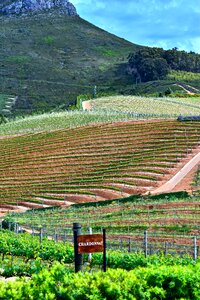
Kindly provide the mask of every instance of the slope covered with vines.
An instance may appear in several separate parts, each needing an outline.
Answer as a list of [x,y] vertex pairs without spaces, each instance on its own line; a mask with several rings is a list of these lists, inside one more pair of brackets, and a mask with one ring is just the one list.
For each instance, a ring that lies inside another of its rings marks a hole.
[[199,145],[200,137],[200,122],[180,122],[173,120],[161,120],[159,121],[133,122],[126,122],[110,124],[102,124],[74,129],[70,129],[26,135],[0,139],[0,170],[1,174],[0,183],[0,203],[2,208],[11,208],[39,207],[43,206],[68,204],[72,201],[76,203],[126,197],[132,194],[148,192],[160,185],[172,176],[180,162],[190,154]]

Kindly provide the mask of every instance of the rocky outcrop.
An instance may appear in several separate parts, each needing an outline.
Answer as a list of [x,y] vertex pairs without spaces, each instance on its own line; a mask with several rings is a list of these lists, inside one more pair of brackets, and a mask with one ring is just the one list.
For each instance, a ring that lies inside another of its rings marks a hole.
[[77,15],[76,9],[72,3],[71,3],[67,0],[18,0],[14,1],[2,1],[5,2],[5,5],[1,4],[0,9],[0,14],[10,15],[15,14],[24,14],[32,12],[44,11],[45,10],[47,11],[53,9],[57,9],[60,13],[64,13],[71,16]]

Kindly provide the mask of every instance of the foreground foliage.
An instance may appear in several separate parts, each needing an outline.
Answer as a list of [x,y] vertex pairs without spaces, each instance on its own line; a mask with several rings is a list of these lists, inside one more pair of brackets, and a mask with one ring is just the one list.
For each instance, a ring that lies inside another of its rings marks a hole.
[[29,300],[74,299],[89,299],[93,300],[108,299],[117,300],[122,299],[138,300],[155,299],[199,299],[200,295],[200,264],[199,260],[195,261],[188,257],[156,255],[145,257],[143,253],[125,253],[109,251],[107,257],[107,261],[108,271],[105,273],[98,271],[98,266],[102,266],[102,253],[97,253],[92,256],[92,262],[90,266],[92,273],[88,273],[88,264],[85,265],[82,273],[73,274],[73,247],[69,244],[61,243],[55,243],[46,239],[40,245],[39,237],[33,237],[28,234],[16,234],[12,232],[2,230],[0,236],[0,250],[2,257],[0,264],[1,276],[7,277],[14,276],[19,276],[22,278],[7,282],[0,280],[0,299]]
[[31,259],[39,258],[43,260],[51,260],[62,261],[66,263],[71,263],[73,260],[73,248],[68,245],[64,243],[55,243],[54,241],[44,238],[41,245],[39,237],[34,236],[34,237],[29,234],[21,234],[17,235],[14,233],[6,230],[0,231],[0,254],[2,254],[2,260],[4,260],[4,255],[8,255],[26,258],[26,262]]
[[93,274],[87,273],[79,273],[77,274],[67,273],[66,267],[56,262],[50,270],[44,269],[38,274],[33,275],[32,279],[28,280],[23,278],[14,282],[5,283],[0,281],[0,299],[17,299],[22,300],[35,299],[39,300],[62,299],[70,300],[77,299],[82,300],[90,299],[97,300],[104,299],[121,300],[128,299],[132,300],[136,299],[140,300],[151,299],[199,299],[200,295],[200,265],[190,266],[185,267],[181,266],[166,266],[139,268],[129,272],[121,269],[113,270],[108,270],[107,273],[98,272]]

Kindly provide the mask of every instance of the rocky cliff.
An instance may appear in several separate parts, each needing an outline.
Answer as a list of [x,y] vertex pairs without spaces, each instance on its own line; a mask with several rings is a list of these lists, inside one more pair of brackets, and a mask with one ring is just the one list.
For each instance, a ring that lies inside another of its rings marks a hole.
[[1,4],[0,5],[0,14],[8,15],[17,14],[24,14],[32,12],[36,12],[46,10],[57,9],[60,13],[64,13],[71,16],[77,15],[76,9],[72,3],[71,3],[67,0],[18,0],[14,1],[10,0],[3,0]]

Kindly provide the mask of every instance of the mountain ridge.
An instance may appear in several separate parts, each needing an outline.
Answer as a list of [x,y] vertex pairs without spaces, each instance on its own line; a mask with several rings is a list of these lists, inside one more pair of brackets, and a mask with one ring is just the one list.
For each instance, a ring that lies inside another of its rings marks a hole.
[[3,3],[1,3],[0,10],[0,14],[9,15],[13,15],[26,14],[31,12],[47,11],[53,9],[59,9],[59,12],[62,13],[66,14],[70,16],[74,16],[78,14],[75,7],[72,3],[67,0],[23,0],[11,1],[7,0],[9,1],[3,1]]

